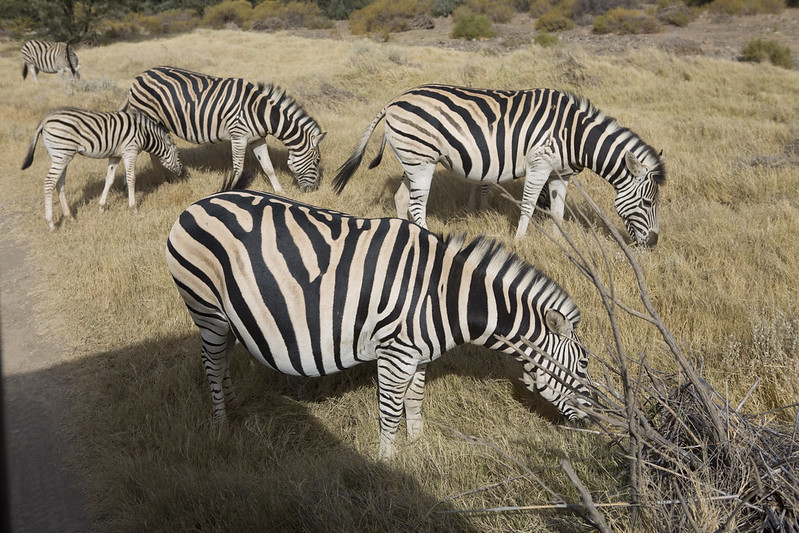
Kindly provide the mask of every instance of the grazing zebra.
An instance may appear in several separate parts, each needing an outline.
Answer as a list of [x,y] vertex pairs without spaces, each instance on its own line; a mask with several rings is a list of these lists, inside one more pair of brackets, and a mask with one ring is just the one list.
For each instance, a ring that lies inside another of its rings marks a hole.
[[379,122],[385,117],[385,132],[378,156],[371,162],[370,169],[379,164],[387,142],[404,169],[403,181],[395,197],[399,217],[406,217],[409,211],[412,220],[425,228],[426,205],[436,164],[440,162],[457,176],[485,184],[525,177],[521,211],[516,238],[524,237],[540,191],[548,182],[554,220],[562,221],[567,184],[572,175],[587,167],[610,182],[617,191],[615,206],[633,240],[640,244],[655,245],[658,237],[657,207],[659,186],[665,182],[665,170],[660,156],[635,134],[598,110],[587,100],[568,93],[547,89],[508,91],[463,88],[445,85],[425,85],[410,90],[386,104],[367,128],[349,159],[343,164],[332,184],[339,193],[359,166],[370,137]]
[[[538,391],[572,422],[584,419],[591,384],[587,356],[574,331],[581,315],[573,300],[554,282],[493,242],[481,238],[465,246],[462,238],[445,239],[399,218],[364,219],[269,194],[250,191],[234,191],[215,194],[190,206],[173,225],[166,246],[167,265],[203,340],[202,358],[210,386],[215,422],[226,418],[226,404],[235,399],[229,369],[233,342],[238,339],[257,360],[280,373],[304,376],[327,375],[367,361],[377,360],[381,458],[390,457],[404,406],[409,441],[418,437],[422,429],[421,409],[427,364],[452,348],[468,342],[511,354],[523,363],[525,386]],[[528,338],[535,349],[522,342]]]
[[222,186],[223,190],[236,188],[243,172],[246,147],[250,145],[276,193],[282,193],[283,189],[278,181],[268,153],[265,137],[272,134],[288,147],[288,166],[303,191],[315,189],[318,185],[320,156],[319,145],[325,135],[316,122],[282,89],[273,85],[254,84],[238,78],[221,78],[172,67],[163,66],[147,70],[136,77],[126,100],[121,108],[131,107],[145,113],[182,139],[199,144],[231,141],[233,165],[233,176]]
[[114,180],[116,169],[121,159],[125,167],[130,209],[136,210],[134,165],[137,156],[143,150],[157,156],[169,170],[179,175],[184,171],[177,147],[167,131],[147,117],[136,112],[117,112],[105,113],[72,108],[61,108],[50,113],[42,119],[35,132],[22,169],[28,168],[32,163],[37,142],[40,134],[51,159],[51,166],[44,183],[45,218],[52,232],[54,228],[52,213],[52,188],[57,187],[63,216],[74,221],[66,199],[64,188],[67,166],[77,153],[92,158],[109,158],[105,184],[99,203],[100,211],[104,210],[108,193]]
[[65,71],[69,71],[75,79],[81,79],[78,71],[80,67],[77,56],[70,44],[65,42],[52,42],[37,40],[32,40],[25,43],[21,50],[23,61],[22,73],[23,79],[26,79],[29,69],[35,81],[38,81],[37,75],[39,71],[47,73],[58,73],[61,77]]

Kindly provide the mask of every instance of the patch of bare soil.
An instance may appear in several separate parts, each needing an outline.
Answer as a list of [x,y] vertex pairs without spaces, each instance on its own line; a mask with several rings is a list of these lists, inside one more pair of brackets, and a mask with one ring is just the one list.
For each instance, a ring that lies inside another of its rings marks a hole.
[[36,289],[37,281],[26,260],[27,252],[25,245],[12,237],[15,225],[4,213],[0,219],[0,329],[2,368],[2,416],[5,442],[7,476],[1,497],[6,498],[10,516],[6,524],[0,523],[0,530],[7,526],[14,533],[81,532],[90,531],[80,477],[67,466],[69,438],[64,431],[70,412],[71,404],[68,385],[58,371],[58,364],[65,356],[65,347],[56,340],[40,333],[35,326],[40,294]]

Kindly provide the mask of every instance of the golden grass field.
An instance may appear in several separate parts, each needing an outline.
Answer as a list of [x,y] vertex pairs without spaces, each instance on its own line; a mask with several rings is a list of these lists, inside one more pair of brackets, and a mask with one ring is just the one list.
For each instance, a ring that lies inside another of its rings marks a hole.
[[[112,190],[105,214],[97,211],[106,162],[78,157],[70,165],[65,186],[77,223],[63,222],[55,206],[56,232],[49,233],[44,218],[42,187],[50,162],[40,141],[32,168],[19,170],[38,121],[52,108],[68,105],[98,110],[116,110],[136,73],[166,63],[216,75],[274,82],[284,86],[328,132],[321,148],[325,172],[320,190],[302,194],[287,172],[285,148],[270,138],[270,153],[286,193],[293,198],[363,216],[391,216],[400,170],[392,155],[371,172],[363,165],[340,196],[331,191],[330,181],[378,110],[393,96],[418,83],[439,82],[496,88],[550,87],[578,92],[665,154],[669,182],[661,189],[660,240],[656,248],[636,251],[657,310],[717,390],[727,390],[734,405],[760,380],[746,406],[753,414],[796,402],[799,397],[799,155],[798,71],[701,57],[676,57],[650,48],[616,56],[589,55],[576,48],[542,48],[534,45],[503,54],[458,51],[349,38],[312,39],[289,35],[204,30],[171,38],[79,49],[82,80],[71,85],[50,74],[22,82],[19,43],[0,41],[0,214],[17,239],[30,243],[29,268],[36,269],[46,307],[31,316],[32,324],[68,345],[69,358],[57,367],[71,383],[74,401],[72,463],[87,478],[91,515],[100,530],[435,531],[588,530],[573,514],[555,510],[508,513],[447,514],[440,511],[546,504],[552,497],[528,472],[533,471],[551,490],[578,498],[557,464],[567,458],[598,502],[625,500],[624,463],[604,437],[565,430],[550,410],[518,384],[519,366],[509,358],[470,346],[455,350],[430,367],[424,410],[428,425],[420,442],[407,444],[401,427],[396,460],[376,462],[378,430],[374,368],[371,364],[323,379],[288,379],[259,366],[241,350],[234,362],[233,377],[240,401],[224,429],[211,425],[210,399],[200,359],[200,339],[166,269],[163,251],[168,229],[189,203],[217,191],[230,167],[229,145],[195,146],[179,141],[189,177],[164,182],[154,176],[148,156],[139,157],[137,169],[138,216],[128,211],[121,178]],[[518,210],[495,194],[490,211],[472,212],[467,207],[469,188],[441,173],[434,182],[427,214],[431,231],[491,235],[559,282],[576,300],[582,311],[581,338],[600,357],[613,341],[595,289],[551,241],[532,227],[524,241],[513,242]],[[662,340],[652,325],[620,315],[622,340],[628,353],[668,370]],[[622,255],[605,236],[617,297],[635,306],[639,294]],[[610,185],[586,170],[578,179],[623,232]],[[566,230],[579,233],[582,222],[567,218]],[[377,150],[381,125],[368,148],[367,159]],[[251,187],[270,189],[259,171]],[[624,529],[621,511],[607,512]],[[258,164],[250,156],[245,167],[254,172]],[[774,415],[792,420],[795,410]],[[757,158],[783,164],[751,164]]]

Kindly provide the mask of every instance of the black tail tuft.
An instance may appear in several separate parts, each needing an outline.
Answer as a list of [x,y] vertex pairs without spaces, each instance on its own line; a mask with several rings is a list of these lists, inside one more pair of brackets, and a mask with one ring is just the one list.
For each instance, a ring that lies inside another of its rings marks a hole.
[[22,72],[23,79],[24,81],[27,77],[28,71],[28,67],[27,63],[23,63]]
[[360,165],[363,155],[363,151],[357,151],[352,154],[348,160],[341,166],[332,182],[333,189],[337,194],[341,193],[351,177]]

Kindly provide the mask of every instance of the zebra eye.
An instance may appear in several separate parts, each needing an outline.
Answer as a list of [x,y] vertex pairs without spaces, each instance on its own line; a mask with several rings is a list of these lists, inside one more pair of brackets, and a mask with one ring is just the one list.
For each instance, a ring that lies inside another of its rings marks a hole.
[[644,199],[641,201],[642,207],[646,208],[644,209],[649,209],[653,204],[652,200]]

